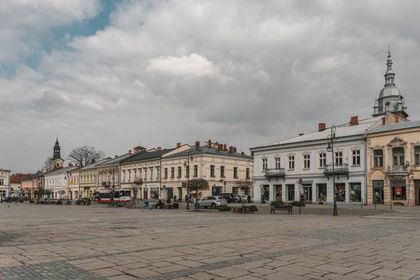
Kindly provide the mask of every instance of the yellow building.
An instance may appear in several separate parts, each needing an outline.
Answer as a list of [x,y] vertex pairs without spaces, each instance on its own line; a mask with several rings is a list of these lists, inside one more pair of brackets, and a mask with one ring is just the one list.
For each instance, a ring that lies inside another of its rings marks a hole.
[[367,144],[368,148],[368,204],[379,203],[398,205],[406,205],[411,206],[416,205],[420,205],[420,121],[405,122],[383,125],[369,132]]
[[108,158],[107,158],[97,162],[86,166],[79,169],[79,187],[80,191],[78,192],[78,196],[80,197],[84,197],[93,198],[94,194],[96,191],[98,183],[98,174],[97,170],[99,164],[104,163],[112,159]]

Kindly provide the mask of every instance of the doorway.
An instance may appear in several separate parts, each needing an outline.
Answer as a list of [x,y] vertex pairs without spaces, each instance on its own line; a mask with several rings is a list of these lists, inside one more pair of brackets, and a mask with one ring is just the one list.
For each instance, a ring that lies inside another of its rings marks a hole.
[[282,201],[282,185],[274,185],[275,193],[276,194],[275,201]]
[[376,204],[384,204],[384,181],[382,180],[374,180],[373,183],[373,203]]
[[304,196],[305,203],[306,202],[312,202],[312,185],[310,184],[306,185],[305,183],[303,186]]
[[261,202],[263,203],[267,201],[269,201],[269,185],[263,185],[261,188]]
[[420,180],[414,180],[415,192],[415,205],[420,205]]

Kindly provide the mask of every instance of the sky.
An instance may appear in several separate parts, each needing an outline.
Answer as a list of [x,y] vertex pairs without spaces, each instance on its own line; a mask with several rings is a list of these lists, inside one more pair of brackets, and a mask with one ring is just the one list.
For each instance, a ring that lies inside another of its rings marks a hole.
[[209,139],[237,147],[248,154],[249,148],[316,130],[318,122],[325,122],[329,125],[348,122],[351,116],[368,117],[372,114],[374,102],[383,86],[387,48],[391,46],[397,85],[406,101],[411,120],[420,120],[420,96],[418,92],[418,78],[420,67],[419,1],[392,1],[382,0],[360,1],[329,0],[321,1],[174,0],[134,1],[90,0],[1,0],[0,8],[0,167],[15,172],[34,172],[42,167],[47,157],[51,156],[55,138],[59,138],[64,160],[75,146],[89,145],[104,151],[107,156],[122,154],[140,144],[148,148],[175,146],[177,142],[193,144],[196,140],[203,142]]

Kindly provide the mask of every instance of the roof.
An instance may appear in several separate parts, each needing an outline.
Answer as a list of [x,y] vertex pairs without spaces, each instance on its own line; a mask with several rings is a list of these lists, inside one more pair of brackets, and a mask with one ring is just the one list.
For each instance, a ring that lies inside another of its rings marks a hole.
[[170,149],[165,149],[149,151],[143,151],[136,153],[125,159],[121,162],[124,163],[135,162],[140,161],[154,159],[160,158],[161,156],[174,150],[176,149],[174,148],[168,148]]
[[420,121],[407,121],[409,122],[396,123],[390,124],[386,124],[382,126],[376,128],[369,131],[369,134],[385,132],[399,130],[414,128],[420,128]]
[[222,150],[217,149],[216,147],[201,146],[198,150],[194,147],[191,148],[187,150],[167,157],[168,158],[186,157],[189,156],[205,154],[209,155],[213,155],[229,157],[234,157],[244,159],[253,159],[253,157],[245,154],[239,153],[233,153],[228,151]]
[[27,174],[17,173],[19,174],[14,174],[10,176],[10,183],[20,183],[32,174]]
[[[382,116],[378,116],[360,120],[358,125],[350,125],[350,123],[341,124],[336,126],[336,138],[341,138],[355,136],[364,134],[369,130],[379,125],[382,121]],[[304,143],[312,141],[321,140],[326,140],[331,132],[330,127],[322,131],[317,131],[302,135],[285,139],[266,145],[251,148],[251,150],[263,147],[283,145],[289,144]]]
[[44,174],[50,176],[51,176],[63,174],[75,169],[79,169],[78,168],[77,166],[67,166],[69,167],[65,167],[57,169],[52,170]]
[[12,171],[5,169],[1,169],[0,167],[0,171],[5,172],[10,172]]
[[108,157],[108,158],[103,159],[99,161],[85,166],[79,169],[82,171],[87,170],[94,168],[95,168],[100,164],[104,163],[111,160],[113,158]]
[[39,172],[32,174],[28,175],[23,181],[32,180],[36,178],[38,178],[44,174],[44,173],[39,171]]
[[96,167],[101,167],[108,166],[116,164],[118,164],[123,160],[131,156],[130,154],[126,154],[119,156],[115,157],[103,162],[98,163]]

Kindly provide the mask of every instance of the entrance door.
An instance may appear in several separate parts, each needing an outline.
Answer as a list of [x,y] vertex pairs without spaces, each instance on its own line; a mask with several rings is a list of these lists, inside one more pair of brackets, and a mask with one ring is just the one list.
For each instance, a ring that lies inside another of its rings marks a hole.
[[416,201],[415,203],[416,205],[420,205],[420,180],[414,180],[415,192]]
[[305,185],[304,183],[303,188],[304,194],[304,198],[305,202],[312,202],[312,185]]
[[222,187],[217,186],[213,186],[212,189],[212,195],[215,196],[219,196],[221,192],[222,188]]
[[323,202],[325,202],[327,198],[327,185],[325,184],[317,184],[317,200]]
[[339,201],[344,202],[345,200],[345,195],[346,197],[345,190],[345,184],[343,183],[336,183],[336,197],[337,201]]
[[384,202],[384,181],[382,180],[374,180],[373,183],[373,203],[379,204],[383,204]]
[[274,185],[276,197],[275,196],[275,201],[282,201],[282,185]]

